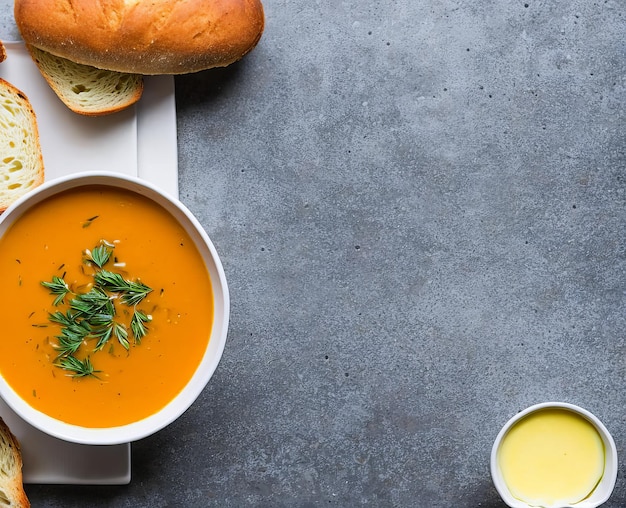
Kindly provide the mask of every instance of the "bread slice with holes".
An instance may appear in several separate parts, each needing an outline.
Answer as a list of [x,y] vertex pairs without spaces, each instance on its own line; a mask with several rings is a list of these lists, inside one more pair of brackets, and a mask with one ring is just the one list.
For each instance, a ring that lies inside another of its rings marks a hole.
[[10,508],[30,508],[30,503],[23,488],[22,465],[22,458],[20,445],[18,441],[2,418],[0,416],[0,506]]
[[26,95],[10,83],[0,78],[0,213],[21,196],[44,182],[44,167],[36,116],[31,104]]
[[31,45],[26,45],[40,72],[54,92],[68,108],[76,113],[88,116],[100,116],[114,113],[125,109],[134,104],[141,98],[143,91],[143,76],[138,74],[123,73],[115,71],[104,70],[74,62],[39,49]]

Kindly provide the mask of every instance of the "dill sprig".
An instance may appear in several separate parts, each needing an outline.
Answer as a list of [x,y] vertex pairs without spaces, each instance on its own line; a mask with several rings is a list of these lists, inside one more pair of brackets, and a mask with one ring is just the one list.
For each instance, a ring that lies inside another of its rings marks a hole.
[[95,264],[98,268],[102,268],[109,260],[113,251],[114,246],[113,246],[107,242],[101,244],[97,246],[91,250],[88,249],[85,251],[86,261]]
[[82,361],[73,356],[63,356],[58,361],[58,366],[63,369],[72,372],[71,377],[85,377],[89,376],[98,377],[94,374],[101,372],[94,369],[89,357],[87,357]]
[[[111,260],[114,244],[103,241],[91,250],[85,249],[82,261],[95,269],[93,284],[87,285],[85,292],[73,292],[63,277],[53,276],[51,281],[41,283],[55,297],[53,303],[55,307],[66,305],[65,312],[58,310],[49,314],[49,321],[60,326],[60,334],[55,336],[58,341],[54,346],[58,354],[54,363],[59,367],[72,373],[73,377],[93,376],[95,371],[89,356],[82,360],[74,356],[91,343],[96,342],[91,351],[96,352],[103,350],[108,343],[110,352],[113,345],[111,339],[115,339],[125,350],[130,351],[129,327],[135,344],[139,344],[148,332],[148,324],[152,317],[136,307],[153,289],[139,281],[126,280],[121,274],[103,268]],[[127,312],[118,312],[117,305],[124,305],[133,308],[129,322],[123,322],[119,316],[126,316]]]
[[100,314],[95,316],[90,320],[90,324],[92,327],[91,336],[97,340],[97,343],[94,349],[96,351],[102,350],[111,338],[115,337],[122,346],[127,350],[129,350],[128,332],[125,324],[118,322],[113,319],[113,315],[105,314]]
[[97,286],[86,293],[78,295],[69,302],[70,308],[76,312],[77,314],[85,316],[88,321],[93,317],[99,314],[115,315],[115,308],[110,296],[105,290]]
[[142,338],[147,334],[148,330],[146,323],[152,320],[150,316],[141,311],[136,309],[133,314],[131,321],[131,329],[136,343],[140,343]]
[[120,294],[121,301],[127,305],[134,306],[141,302],[153,289],[140,282],[132,281],[124,279],[120,274],[105,270],[101,270],[94,275],[95,283],[100,287],[111,292]]
[[56,296],[53,303],[54,306],[57,306],[63,303],[66,295],[71,293],[70,289],[66,282],[62,278],[57,276],[53,276],[51,282],[42,282],[41,284],[45,287],[49,289],[51,294]]

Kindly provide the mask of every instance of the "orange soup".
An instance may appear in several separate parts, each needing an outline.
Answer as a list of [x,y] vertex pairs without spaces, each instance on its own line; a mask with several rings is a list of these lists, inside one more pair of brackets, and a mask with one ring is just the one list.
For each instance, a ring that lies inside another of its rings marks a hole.
[[[0,372],[12,388],[33,407],[59,420],[84,427],[108,427],[129,424],[156,413],[178,394],[195,372],[207,347],[213,323],[212,287],[208,271],[201,256],[189,235],[169,213],[141,195],[113,187],[90,187],[69,190],[41,202],[14,223],[0,240],[0,272],[4,285],[2,340],[0,344]],[[98,247],[110,251],[110,258],[102,269],[121,275],[125,281],[144,284],[151,289],[140,302],[123,305],[119,294],[110,293],[109,298],[117,307],[115,318],[127,332],[127,345],[113,333],[104,346],[95,352],[98,339],[87,336],[73,356],[80,362],[89,362],[93,368],[92,374],[79,376],[76,372],[62,367],[59,343],[64,333],[60,324],[51,320],[50,315],[58,312],[67,315],[71,300],[95,287],[95,273],[101,269],[88,259]],[[55,276],[65,282],[69,291],[54,306],[55,296],[42,282],[52,282]],[[136,341],[131,328],[131,318],[136,310],[142,313],[145,336]]]

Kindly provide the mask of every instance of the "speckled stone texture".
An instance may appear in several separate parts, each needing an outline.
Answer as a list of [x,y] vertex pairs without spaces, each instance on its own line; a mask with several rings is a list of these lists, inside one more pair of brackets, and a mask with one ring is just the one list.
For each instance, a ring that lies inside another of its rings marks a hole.
[[502,425],[519,410],[537,402],[556,400],[575,403],[595,413],[613,433],[621,459],[617,486],[606,508],[626,507],[626,315],[626,273],[625,4],[617,0],[424,1],[414,0],[265,0],[266,30],[257,49],[229,68],[177,77],[180,197],[204,225],[222,258],[231,290],[232,312],[228,343],[220,367],[201,397],[181,419],[157,434],[133,445],[133,481],[125,487],[28,486],[27,491],[35,507],[426,507],[503,507],[488,472],[491,446]]

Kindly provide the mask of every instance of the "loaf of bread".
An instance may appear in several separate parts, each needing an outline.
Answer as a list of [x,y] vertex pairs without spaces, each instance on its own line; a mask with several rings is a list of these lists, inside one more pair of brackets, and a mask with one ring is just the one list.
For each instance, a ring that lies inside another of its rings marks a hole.
[[4,80],[0,79],[0,150],[0,212],[4,211],[11,203],[24,194],[42,183],[44,179],[44,167],[36,116],[31,104],[27,97],[13,85]]
[[54,92],[68,108],[76,113],[88,116],[99,116],[114,113],[130,106],[138,101],[142,95],[143,89],[143,76],[99,69],[91,66],[76,63],[41,50],[32,46],[26,45],[40,72]]
[[14,0],[14,17],[22,38],[27,44],[74,62],[114,71],[146,75],[191,73],[215,67],[226,66],[240,59],[257,45],[264,28],[264,11],[260,0],[190,0],[182,2],[175,0],[109,0],[105,2],[90,0]]
[[22,465],[22,459],[20,446],[18,441],[2,418],[0,416],[0,506],[11,508],[30,508],[30,503],[23,488]]

